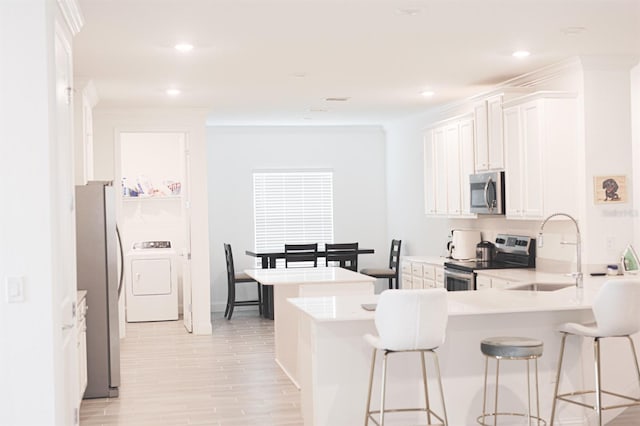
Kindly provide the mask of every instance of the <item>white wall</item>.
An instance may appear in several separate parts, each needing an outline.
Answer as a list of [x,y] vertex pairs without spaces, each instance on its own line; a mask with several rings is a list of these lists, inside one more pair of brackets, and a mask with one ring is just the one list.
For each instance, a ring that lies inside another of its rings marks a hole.
[[633,171],[632,188],[634,200],[633,216],[634,220],[634,234],[633,243],[636,250],[640,248],[640,62],[632,69],[631,76],[631,115],[632,137],[632,157]]
[[[617,263],[625,246],[633,241],[633,192],[632,187],[633,173],[631,135],[631,97],[630,70],[633,63],[629,58],[583,58],[584,76],[585,166],[585,236],[588,243],[585,245],[584,258],[587,263],[596,264]],[[622,175],[627,177],[627,201],[623,203],[609,204],[595,204],[593,200],[594,184],[593,176],[608,176],[611,175]]]
[[192,270],[191,274],[193,291],[192,299],[193,307],[193,334],[211,334],[210,308],[208,220],[208,205],[207,198],[205,129],[206,111],[199,109],[102,109],[99,104],[94,110],[93,124],[94,154],[95,155],[94,176],[96,180],[115,180],[118,186],[121,178],[117,140],[120,132],[166,132],[186,134],[190,153],[189,167],[190,171],[191,229],[191,258]]
[[[73,255],[61,249],[70,236],[57,233],[58,219],[73,214],[71,198],[59,199],[58,171],[67,178],[73,167],[71,152],[63,151],[57,138],[56,117],[56,67],[54,55],[54,24],[57,6],[52,0],[34,1],[0,1],[0,121],[0,178],[4,181],[0,214],[0,372],[0,425],[45,425],[62,424],[66,414],[64,381],[74,379],[62,377],[64,361],[60,345],[62,338],[62,317],[56,296],[56,285],[64,278],[68,264],[58,265],[53,260],[68,255],[70,263]],[[6,303],[6,277],[23,277],[25,296],[22,303]]]
[[[225,310],[227,287],[223,243],[232,244],[236,270],[254,267],[253,259],[244,254],[245,250],[254,248],[253,193],[252,173],[256,170],[321,168],[334,170],[334,241],[339,242],[359,241],[361,247],[376,249],[375,255],[362,255],[359,259],[359,268],[387,264],[391,237],[403,238],[403,235],[388,235],[386,226],[385,139],[383,131],[377,127],[209,127],[207,135],[208,172],[212,302],[214,311]],[[239,299],[247,294],[238,293]]]

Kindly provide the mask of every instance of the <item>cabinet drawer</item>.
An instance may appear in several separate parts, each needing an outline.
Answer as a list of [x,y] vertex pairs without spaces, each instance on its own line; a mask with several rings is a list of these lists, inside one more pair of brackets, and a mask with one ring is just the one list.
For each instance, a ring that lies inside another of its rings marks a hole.
[[425,289],[436,288],[436,282],[433,280],[428,280],[426,279],[422,282],[424,283],[424,287]]
[[444,283],[444,269],[440,267],[436,267],[435,270],[435,280],[438,282]]
[[424,266],[423,264],[423,278],[431,280],[435,280],[436,276],[435,271],[435,267],[432,265],[425,264]]
[[488,289],[492,287],[492,279],[488,277],[478,276],[477,275],[476,282],[476,289],[479,290],[484,289]]
[[421,278],[419,278],[413,277],[412,284],[413,282],[413,287],[411,288],[417,289],[421,289],[425,288],[424,285],[424,280]]
[[407,275],[412,273],[411,262],[405,261],[403,261],[401,265],[401,270],[403,274],[407,274]]
[[422,277],[423,275],[423,266],[421,263],[417,263],[415,262],[411,264],[411,273],[415,276]]
[[491,287],[494,288],[505,288],[510,286],[514,283],[513,282],[508,280],[495,278],[491,278]]
[[403,275],[402,278],[402,288],[406,289],[410,289],[413,288],[412,282],[413,280],[411,275]]

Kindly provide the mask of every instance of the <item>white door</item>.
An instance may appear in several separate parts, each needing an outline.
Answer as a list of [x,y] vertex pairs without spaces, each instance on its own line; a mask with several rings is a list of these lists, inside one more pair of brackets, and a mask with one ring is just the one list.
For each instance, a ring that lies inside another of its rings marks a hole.
[[59,333],[54,334],[55,352],[59,354],[60,368],[55,368],[59,399],[57,406],[63,410],[56,417],[62,420],[61,424],[72,425],[78,424],[78,411],[80,402],[77,397],[79,379],[77,345],[76,302],[75,224],[74,187],[73,170],[72,109],[72,67],[71,44],[64,30],[56,23],[55,42],[56,86],[56,137],[51,145],[52,159],[51,182],[54,231],[53,242],[56,248],[53,252],[54,276],[54,303],[58,305],[56,323]]
[[186,329],[189,333],[193,331],[192,310],[192,294],[191,271],[191,207],[190,184],[190,150],[189,152],[190,142],[187,134],[185,135],[184,148],[185,152],[184,159],[185,164],[184,169],[182,195],[183,193],[182,208],[182,216],[184,221],[185,231],[185,247],[181,250],[182,268],[183,309],[183,322]]

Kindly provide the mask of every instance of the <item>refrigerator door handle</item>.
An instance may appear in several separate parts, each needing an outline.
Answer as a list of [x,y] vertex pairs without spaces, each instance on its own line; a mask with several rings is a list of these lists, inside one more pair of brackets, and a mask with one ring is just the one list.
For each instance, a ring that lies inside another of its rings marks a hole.
[[125,267],[123,254],[123,250],[121,238],[118,226],[116,225],[116,231],[119,250],[120,262],[121,267],[120,270],[118,289],[118,296],[120,296],[122,291],[123,281],[124,267]]

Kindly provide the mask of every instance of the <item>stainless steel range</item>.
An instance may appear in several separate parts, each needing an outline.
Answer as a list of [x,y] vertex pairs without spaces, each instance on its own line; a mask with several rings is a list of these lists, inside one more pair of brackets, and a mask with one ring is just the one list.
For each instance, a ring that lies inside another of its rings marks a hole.
[[478,261],[474,260],[464,261],[451,260],[444,263],[445,282],[445,287],[450,291],[476,290],[476,271],[480,270],[497,269],[522,268],[534,268],[536,255],[535,248],[535,239],[530,237],[506,234],[498,234],[494,242],[496,250],[494,258],[489,261]]

